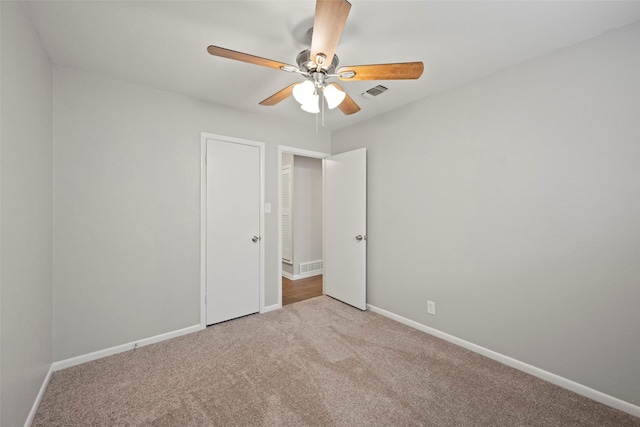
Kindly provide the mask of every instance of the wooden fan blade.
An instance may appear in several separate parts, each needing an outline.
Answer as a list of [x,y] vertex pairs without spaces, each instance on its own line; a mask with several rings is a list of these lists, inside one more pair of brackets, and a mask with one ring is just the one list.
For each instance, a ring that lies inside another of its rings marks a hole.
[[390,80],[417,79],[422,75],[424,68],[423,62],[409,62],[405,63],[397,63],[370,65],[350,66],[343,67],[337,70],[337,74],[348,72],[355,72],[355,76],[347,78],[338,77],[343,81],[366,80]]
[[253,64],[267,67],[280,70],[283,67],[288,67],[297,68],[287,64],[240,52],[212,45],[206,49],[212,55]]
[[343,88],[336,83],[330,83],[334,86],[346,94],[345,98],[342,103],[337,106],[345,115],[348,115],[359,112],[361,109],[349,95],[345,92]]
[[293,87],[300,83],[299,82],[295,82],[262,101],[258,104],[265,106],[272,106],[280,102],[288,97],[292,95]]
[[323,64],[316,64],[325,69],[330,66],[350,10],[351,4],[345,0],[317,0],[313,28],[311,47],[311,55],[310,59],[315,62],[319,54],[326,56]]

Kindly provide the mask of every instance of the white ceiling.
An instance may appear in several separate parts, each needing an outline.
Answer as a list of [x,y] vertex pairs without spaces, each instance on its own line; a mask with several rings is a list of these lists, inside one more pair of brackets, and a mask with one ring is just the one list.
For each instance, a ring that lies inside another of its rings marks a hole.
[[[312,26],[315,0],[279,1],[55,1],[26,1],[28,11],[54,64],[111,77],[146,86],[182,94],[245,111],[271,115],[315,127],[315,116],[302,111],[292,97],[272,107],[259,106],[258,102],[302,77],[297,75],[208,55],[206,47],[212,44],[295,65],[296,54],[310,45],[305,39],[306,30]],[[337,129],[375,116],[428,96],[600,34],[608,30],[640,20],[640,1],[391,1],[352,0],[352,8],[337,51],[341,66],[413,61],[424,61],[426,71],[418,81],[339,82],[363,109],[358,113],[346,117],[336,109],[326,113],[325,127]],[[388,87],[388,91],[373,99],[365,99],[359,94],[378,84]]]

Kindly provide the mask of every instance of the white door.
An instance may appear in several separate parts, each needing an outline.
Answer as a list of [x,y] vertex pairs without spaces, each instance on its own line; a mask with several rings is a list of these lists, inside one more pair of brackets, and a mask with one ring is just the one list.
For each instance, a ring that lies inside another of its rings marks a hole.
[[366,310],[366,149],[362,148],[326,158],[324,163],[325,181],[325,229],[324,274],[323,281],[324,293],[362,310]]
[[206,258],[206,321],[208,325],[258,312],[260,308],[260,240],[260,196],[261,192],[260,147],[247,144],[207,139],[206,156],[207,189]]

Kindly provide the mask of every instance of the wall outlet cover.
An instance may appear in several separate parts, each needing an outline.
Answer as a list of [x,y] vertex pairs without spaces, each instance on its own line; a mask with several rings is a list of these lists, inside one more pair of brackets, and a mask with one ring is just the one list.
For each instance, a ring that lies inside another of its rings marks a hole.
[[431,301],[427,301],[427,310],[428,314],[436,315],[435,308],[435,302]]

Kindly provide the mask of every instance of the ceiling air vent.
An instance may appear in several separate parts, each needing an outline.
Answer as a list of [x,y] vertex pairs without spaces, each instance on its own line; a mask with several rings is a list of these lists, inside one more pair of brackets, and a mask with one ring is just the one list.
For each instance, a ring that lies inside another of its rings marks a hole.
[[372,98],[381,94],[387,90],[388,90],[388,88],[381,85],[378,85],[362,93],[361,95],[366,98]]

